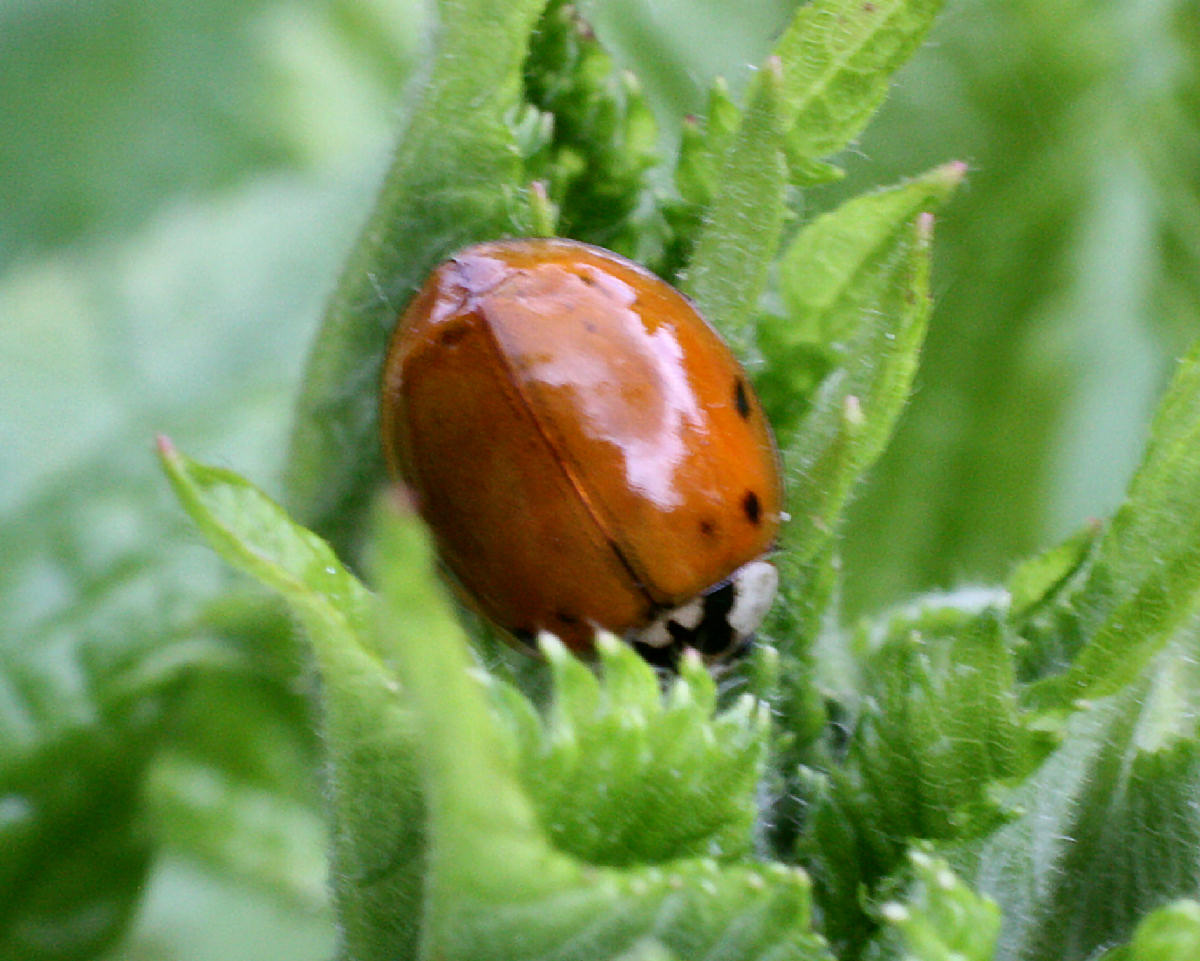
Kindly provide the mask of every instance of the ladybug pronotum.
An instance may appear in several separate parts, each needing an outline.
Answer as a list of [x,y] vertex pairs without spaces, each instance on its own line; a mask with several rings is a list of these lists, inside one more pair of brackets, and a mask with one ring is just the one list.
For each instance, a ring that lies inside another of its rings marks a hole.
[[525,645],[542,629],[553,633],[576,652],[590,653],[597,627],[622,635],[654,663],[672,664],[686,646],[716,660],[746,645],[772,602],[778,577],[768,558],[778,534],[783,496],[777,451],[769,425],[743,370],[729,349],[684,296],[650,272],[610,251],[563,239],[522,239],[473,245],[437,267],[405,311],[390,342],[383,378],[381,418],[384,452],[391,471],[410,488],[419,511],[433,532],[443,566],[469,603]]

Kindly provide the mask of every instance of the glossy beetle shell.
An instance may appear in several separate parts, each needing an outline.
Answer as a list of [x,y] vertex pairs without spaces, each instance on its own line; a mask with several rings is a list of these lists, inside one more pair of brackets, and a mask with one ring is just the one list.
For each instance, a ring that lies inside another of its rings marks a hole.
[[630,636],[662,613],[728,580],[740,566],[769,552],[776,538],[783,498],[777,456],[769,426],[743,371],[725,344],[681,294],[646,270],[609,251],[566,240],[527,239],[473,245],[437,268],[410,304],[393,335],[385,364],[381,414],[385,455],[390,467],[411,489],[420,512],[433,531],[442,561],[472,603],[498,625],[523,638],[545,628],[578,651],[589,651],[596,626]]

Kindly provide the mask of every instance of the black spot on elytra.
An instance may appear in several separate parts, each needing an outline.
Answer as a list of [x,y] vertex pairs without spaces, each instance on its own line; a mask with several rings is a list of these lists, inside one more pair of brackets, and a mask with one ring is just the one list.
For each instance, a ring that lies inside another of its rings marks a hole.
[[448,347],[452,347],[467,336],[469,329],[466,324],[453,324],[442,329],[438,336],[438,341],[441,346]]
[[737,412],[742,419],[748,420],[751,413],[751,407],[745,383],[741,378],[736,378],[734,386],[734,402]]
[[761,504],[758,495],[752,491],[747,491],[744,496],[742,502],[743,511],[750,523],[757,526],[761,521]]
[[699,522],[698,527],[701,535],[706,538],[713,538],[717,532],[717,524],[712,518],[702,518]]
[[555,618],[560,622],[567,625],[574,626],[580,624],[580,618],[572,612],[561,610],[557,610],[554,614]]

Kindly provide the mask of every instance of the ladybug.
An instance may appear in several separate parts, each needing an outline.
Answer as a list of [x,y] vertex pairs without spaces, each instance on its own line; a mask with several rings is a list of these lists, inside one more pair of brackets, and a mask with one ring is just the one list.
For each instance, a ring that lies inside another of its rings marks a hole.
[[552,632],[576,653],[590,654],[597,627],[622,635],[653,663],[669,665],[689,646],[713,661],[744,647],[772,604],[778,577],[768,558],[778,536],[783,496],[778,454],[768,422],[740,364],[687,298],[644,268],[608,250],[565,239],[517,239],[472,245],[438,266],[404,312],[390,341],[383,375],[381,413],[383,446],[389,469],[409,487],[418,510],[432,530],[443,566],[469,603],[527,647],[540,629]]

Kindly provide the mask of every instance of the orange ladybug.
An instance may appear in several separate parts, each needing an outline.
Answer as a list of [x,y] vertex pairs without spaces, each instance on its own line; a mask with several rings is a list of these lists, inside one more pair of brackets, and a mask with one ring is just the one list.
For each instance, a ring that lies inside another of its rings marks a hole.
[[473,245],[437,267],[405,311],[390,342],[383,375],[381,418],[384,452],[390,468],[410,489],[435,538],[442,562],[473,606],[526,645],[540,629],[552,632],[576,652],[589,653],[597,627],[622,635],[654,663],[670,664],[688,646],[715,660],[747,643],[773,601],[778,574],[768,560],[780,525],[783,491],[775,441],[746,375],[726,345],[684,296],[647,270],[608,250],[564,239],[521,239]]

